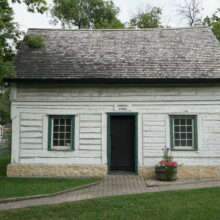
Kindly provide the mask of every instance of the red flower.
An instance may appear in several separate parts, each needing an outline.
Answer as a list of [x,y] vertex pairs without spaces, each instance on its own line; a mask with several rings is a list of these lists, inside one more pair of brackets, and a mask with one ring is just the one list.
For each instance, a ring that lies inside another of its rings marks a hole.
[[176,167],[177,166],[177,162],[175,161],[163,161],[163,160],[159,162],[159,164],[163,164],[162,165]]

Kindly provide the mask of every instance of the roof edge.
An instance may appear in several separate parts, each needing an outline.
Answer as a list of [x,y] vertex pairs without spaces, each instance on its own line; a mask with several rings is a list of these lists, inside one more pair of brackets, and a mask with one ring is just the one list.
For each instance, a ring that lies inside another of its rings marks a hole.
[[43,31],[41,30],[50,31],[92,31],[90,32],[95,31],[144,31],[161,30],[174,30],[191,29],[201,29],[203,28],[212,29],[208,26],[197,26],[193,27],[183,27],[167,28],[160,28],[162,27],[156,28],[149,28],[133,29],[70,29],[54,28],[29,28],[28,31]]
[[43,78],[39,79],[35,78],[4,78],[3,81],[6,82],[11,82],[32,83],[220,83],[220,78],[144,78],[146,79],[140,78],[86,78],[88,79],[82,78],[68,78],[64,79],[58,78]]

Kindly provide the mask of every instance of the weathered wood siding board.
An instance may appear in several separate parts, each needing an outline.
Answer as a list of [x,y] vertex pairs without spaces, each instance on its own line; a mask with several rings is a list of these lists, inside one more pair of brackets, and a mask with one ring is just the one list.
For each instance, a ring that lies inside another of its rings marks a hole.
[[[67,152],[61,151],[60,152],[54,151],[46,152],[42,150],[30,149],[21,149],[20,154],[21,157],[42,157],[49,158],[66,157],[70,157],[70,155],[73,159],[76,158],[101,158],[101,153],[100,151],[82,150],[84,151],[79,150],[73,151],[72,152],[68,151]],[[73,161],[74,163],[74,160]]]
[[82,150],[88,150],[95,151],[99,150],[101,156],[101,152],[102,132],[102,128],[101,130],[102,124],[102,114],[100,113],[98,114],[80,114],[79,129],[80,127],[79,138],[79,149]]
[[[189,151],[173,152],[173,156],[186,165],[210,165],[215,164],[220,165],[220,86],[200,86],[196,85],[190,86],[173,86],[171,89],[166,86],[161,86],[161,88],[151,87],[145,85],[135,86],[101,86],[97,84],[96,86],[78,86],[74,85],[65,87],[62,85],[55,85],[52,89],[48,84],[38,86],[32,85],[24,85],[18,86],[18,91],[13,93],[12,106],[13,104],[12,114],[14,118],[14,127],[19,127],[17,136],[19,141],[13,141],[13,146],[19,143],[20,149],[12,149],[12,162],[28,163],[93,164],[107,164],[107,113],[111,112],[115,112],[115,104],[127,103],[131,105],[131,109],[126,112],[138,112],[139,123],[138,134],[138,165],[155,165],[161,158],[163,145],[170,146],[169,133],[169,115],[175,114],[179,115],[186,114],[194,114],[198,116],[198,151]],[[75,126],[75,150],[68,152],[47,151],[48,115],[76,115]]]
[[220,88],[217,86],[199,86],[189,87],[184,86],[183,88],[177,87],[170,88],[162,87],[163,88],[144,86],[146,87],[138,86],[140,87],[134,86],[130,87],[126,86],[117,87],[113,88],[112,86],[99,86],[93,87],[89,86],[85,87],[74,86],[64,87],[55,85],[48,88],[48,85],[43,85],[39,86],[33,85],[23,85],[18,87],[17,98],[18,101],[46,101],[50,100],[59,101],[71,101],[69,100],[76,101],[113,101],[111,100],[120,101],[161,101],[165,100],[169,101],[190,100],[220,100]]
[[203,137],[202,135],[203,140],[203,144],[202,148],[203,152],[207,152],[207,154],[213,153],[217,156],[220,156],[220,115],[214,114],[211,115],[204,115],[203,118]]
[[23,149],[32,149],[32,151],[35,149],[42,149],[42,144],[43,140],[42,139],[43,135],[42,124],[42,114],[36,114],[25,112],[21,113],[20,114],[20,146],[21,150],[20,151],[20,156]]

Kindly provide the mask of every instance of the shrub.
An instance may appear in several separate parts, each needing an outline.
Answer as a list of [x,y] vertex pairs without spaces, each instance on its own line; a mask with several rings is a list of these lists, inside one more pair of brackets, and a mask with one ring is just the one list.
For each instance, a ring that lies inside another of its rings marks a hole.
[[34,48],[39,48],[43,46],[44,46],[44,40],[42,36],[36,35],[25,35],[24,40],[28,45],[29,47]]

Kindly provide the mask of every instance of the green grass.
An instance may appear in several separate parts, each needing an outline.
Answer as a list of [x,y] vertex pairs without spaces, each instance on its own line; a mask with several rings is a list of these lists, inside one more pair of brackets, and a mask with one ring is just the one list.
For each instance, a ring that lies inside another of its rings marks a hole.
[[144,194],[102,198],[82,201],[71,203],[66,203],[57,205],[45,206],[41,206],[0,212],[0,218],[5,220],[10,219],[16,220],[20,219],[25,220],[34,220],[32,219],[41,220],[54,220],[58,219],[67,220],[75,219],[80,220],[96,220],[107,219],[118,220],[116,219],[125,220],[143,220],[147,219],[152,220],[209,220],[219,220],[220,212],[220,188],[208,188],[204,189],[200,189],[162,192],[156,193],[148,193]]
[[14,178],[0,177],[0,199],[6,198],[19,197],[34,195],[48,194],[57,192],[72,188],[81,186],[95,182],[101,179],[97,178],[72,178],[68,179],[64,178]]
[[99,181],[101,179],[99,178],[16,178],[4,177],[6,176],[6,172],[7,164],[10,163],[10,158],[9,156],[5,156],[0,158],[0,199],[6,198],[10,198],[28,196],[35,195],[48,194],[57,192],[72,188],[81,186],[95,182]]

